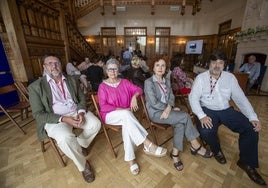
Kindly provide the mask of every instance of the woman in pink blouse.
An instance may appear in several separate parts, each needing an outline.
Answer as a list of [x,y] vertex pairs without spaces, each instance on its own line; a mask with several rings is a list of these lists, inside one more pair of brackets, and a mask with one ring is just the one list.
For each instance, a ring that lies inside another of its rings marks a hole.
[[115,125],[122,125],[122,134],[124,146],[125,154],[124,160],[130,163],[130,170],[133,175],[137,175],[139,172],[139,167],[135,160],[134,145],[138,146],[143,143],[144,147],[144,152],[149,155],[152,155],[157,157],[161,157],[166,155],[167,149],[158,146],[152,143],[147,137],[148,133],[135,117],[133,111],[138,111],[137,97],[143,94],[142,89],[136,86],[129,81],[125,79],[118,78],[119,70],[119,63],[116,59],[112,58],[107,61],[107,62],[104,68],[107,74],[108,78],[101,83],[98,90],[98,95],[100,108],[100,112],[103,120],[108,124]]

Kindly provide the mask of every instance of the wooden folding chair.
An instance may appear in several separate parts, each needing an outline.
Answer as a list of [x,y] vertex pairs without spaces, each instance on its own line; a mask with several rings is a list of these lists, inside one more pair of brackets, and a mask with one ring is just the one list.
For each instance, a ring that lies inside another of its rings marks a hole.
[[25,100],[29,102],[29,92],[27,87],[27,83],[25,82],[16,81],[15,83],[14,83],[16,87],[19,91],[22,96],[23,100]]
[[28,99],[24,94],[20,93],[20,91],[16,86],[15,84],[11,84],[3,87],[0,87],[0,95],[5,94],[11,93],[12,92],[16,92],[23,97],[22,98],[22,99],[14,104],[7,106],[0,104],[0,112],[3,112],[16,127],[24,134],[26,134],[26,132],[21,128],[33,121],[33,119],[32,119],[21,125],[19,125],[19,124],[15,119],[17,116],[10,114],[15,112],[15,113],[19,112],[20,113],[21,121],[25,120],[24,119],[24,113],[26,116],[26,120],[28,117],[28,111],[30,107],[30,105]]
[[43,153],[46,151],[45,145],[50,144],[51,144],[52,147],[56,155],[59,162],[62,166],[63,167],[67,166],[66,165],[66,164],[63,159],[64,154],[61,154],[57,146],[56,145],[56,144],[54,139],[48,136],[47,135],[48,141],[41,141],[41,149]]
[[[185,94],[181,93],[180,89],[177,90],[173,92],[176,100],[177,98],[180,102],[180,104],[184,105],[186,108],[188,113],[191,115],[192,113],[189,103],[188,98],[188,94]],[[172,77],[171,80],[172,82],[177,83],[177,80],[176,79]]]
[[119,146],[123,141],[122,141],[119,143],[115,145],[112,144],[114,143],[112,143],[109,135],[108,132],[110,130],[117,132],[122,131],[121,128],[122,130],[122,125],[114,125],[106,124],[102,119],[100,113],[99,103],[97,94],[93,94],[91,95],[92,99],[92,100],[96,110],[96,114],[100,120],[103,128],[103,131],[104,133],[110,148],[115,158],[117,157],[115,150],[115,148]]
[[169,141],[169,140],[173,138],[173,135],[165,140],[160,144],[158,143],[155,128],[159,128],[161,130],[166,130],[171,127],[173,127],[169,124],[162,124],[151,121],[148,114],[145,103],[145,96],[142,96],[141,98],[142,108],[143,106],[143,111],[145,115],[146,121],[148,122],[150,129],[152,133],[154,142],[158,145],[162,145]]
[[192,112],[190,107],[188,98],[188,94],[185,94],[178,93],[174,94],[175,98],[179,99],[180,103],[186,107],[187,111],[191,116],[192,114]]

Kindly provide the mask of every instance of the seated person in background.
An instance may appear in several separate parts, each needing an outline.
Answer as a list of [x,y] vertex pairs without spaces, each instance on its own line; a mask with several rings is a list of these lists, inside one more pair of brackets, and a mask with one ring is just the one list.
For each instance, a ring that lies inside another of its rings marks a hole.
[[77,66],[77,67],[79,70],[80,72],[81,70],[82,75],[85,71],[86,73],[86,71],[92,64],[87,56],[86,58],[85,56],[85,61],[84,61]]
[[90,81],[91,85],[93,91],[96,92],[98,91],[98,88],[104,77],[103,69],[104,63],[102,59],[100,58],[96,59],[95,59],[92,66],[89,67],[86,72],[86,76],[89,81]]
[[122,79],[118,78],[119,62],[115,59],[109,59],[106,64],[104,68],[107,74],[108,78],[101,83],[98,90],[98,96],[100,108],[100,111],[103,121],[108,124],[115,125],[122,125],[122,134],[125,153],[125,161],[129,162],[130,170],[133,175],[136,175],[140,172],[139,167],[135,160],[134,145],[138,146],[143,143],[144,147],[144,152],[149,155],[152,155],[157,157],[161,157],[166,155],[167,150],[152,143],[147,137],[148,133],[135,117],[133,111],[138,111],[137,98],[143,93],[142,89],[136,86],[126,79]]
[[132,66],[131,75],[131,79],[134,84],[139,87],[143,89],[142,90],[144,89],[144,81],[148,78],[146,78],[144,73],[141,67],[140,66],[141,59],[137,56],[133,56],[132,60],[131,61]]
[[179,67],[182,59],[180,56],[175,56],[171,58],[170,62],[171,64],[171,68],[170,68],[172,72],[171,74],[172,88],[174,92],[174,94],[189,94],[191,90],[191,86],[193,81],[192,79],[187,77],[186,73],[182,71],[183,70]]
[[131,65],[127,64],[123,64],[125,63],[121,60],[116,59],[120,62],[119,69],[120,73],[125,74],[129,69],[130,71]]
[[176,170],[181,171],[183,168],[183,164],[179,158],[179,151],[183,151],[183,143],[184,135],[191,144],[190,150],[193,155],[197,154],[205,158],[209,158],[212,157],[212,153],[204,148],[197,140],[199,133],[195,128],[189,114],[180,110],[180,109],[174,106],[175,100],[169,79],[165,78],[166,70],[166,64],[165,60],[160,58],[156,58],[152,63],[153,67],[153,76],[149,78],[145,81],[144,90],[146,98],[146,107],[150,118],[153,122],[165,124],[170,124],[174,129],[173,148],[169,156],[173,159]]
[[[215,158],[219,163],[224,164],[226,163],[226,159],[221,149],[221,148],[218,136],[218,127],[222,124],[238,134],[239,132],[239,151],[240,149],[239,159],[236,164],[246,172],[249,177],[256,183],[262,185],[266,185],[265,182],[255,169],[259,167],[258,158],[258,140],[259,132],[263,128],[257,116],[247,98],[240,87],[237,80],[233,74],[223,71],[226,58],[225,54],[220,51],[216,51],[210,58],[209,70],[200,74],[195,78],[189,98],[190,103],[192,110],[197,116],[197,125],[202,138],[210,146]],[[238,111],[231,107],[229,103],[231,97],[240,110]]]
[[146,78],[149,78],[151,75],[149,71],[149,67],[146,63],[146,61],[142,58],[139,59],[141,60],[139,64],[140,64],[140,66],[143,71]]
[[79,78],[82,84],[82,88],[84,91],[84,93],[86,93],[88,86],[87,76],[83,74],[81,74],[81,73],[76,66],[77,63],[75,61],[71,60],[68,64],[67,62],[66,69],[67,76],[68,75],[74,76],[78,78]]
[[256,62],[256,57],[254,55],[250,55],[248,59],[248,63],[246,63],[239,68],[239,72],[244,72],[249,74],[249,77],[247,85],[247,90],[249,90],[254,84],[258,78],[260,74],[260,67],[261,67],[260,63]]
[[[37,123],[37,132],[39,140],[43,141],[46,136],[46,131],[48,136],[56,140],[57,144],[64,154],[72,160],[77,167],[79,171],[81,171],[85,181],[89,183],[95,180],[95,178],[88,160],[85,159],[88,154],[87,148],[99,131],[101,124],[98,118],[90,112],[86,112],[86,101],[85,96],[80,87],[78,87],[78,81],[73,76],[63,75],[62,72],[62,68],[60,60],[56,55],[45,55],[42,60],[44,70],[46,74],[41,78],[40,78],[29,85],[29,99],[34,117]],[[80,135],[76,137],[72,131],[75,128],[84,129]]]
[[229,60],[226,65],[225,71],[229,72],[233,72],[235,67],[235,63],[233,58]]

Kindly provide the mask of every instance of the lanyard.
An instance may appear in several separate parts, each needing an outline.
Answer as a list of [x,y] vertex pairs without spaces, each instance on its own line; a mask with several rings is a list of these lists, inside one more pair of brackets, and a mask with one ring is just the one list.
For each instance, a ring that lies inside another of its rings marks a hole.
[[60,85],[61,85],[61,89],[60,90],[62,93],[65,100],[66,100],[66,95],[63,83],[63,80],[61,80]]
[[216,80],[214,84],[212,82],[212,77],[210,74],[210,95],[211,95],[217,83],[219,78],[217,79]]
[[163,92],[166,97],[167,95],[167,89],[162,87],[162,85],[158,82],[157,82],[159,86],[159,87]]

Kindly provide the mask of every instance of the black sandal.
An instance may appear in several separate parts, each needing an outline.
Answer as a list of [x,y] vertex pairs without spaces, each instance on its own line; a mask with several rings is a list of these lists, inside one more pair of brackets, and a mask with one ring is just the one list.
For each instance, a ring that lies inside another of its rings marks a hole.
[[197,154],[205,158],[211,158],[212,156],[212,155],[211,151],[207,150],[206,151],[204,155],[199,154],[198,152],[202,147],[202,145],[200,145],[200,147],[196,149],[192,146],[191,146],[190,150],[192,155],[197,155]]
[[[184,166],[183,165],[183,164],[180,159],[179,161],[174,163],[174,167],[175,167],[177,171],[182,171]],[[179,154],[175,155],[171,152],[173,152],[172,150],[170,153],[170,158],[173,159],[175,157],[179,157]],[[178,168],[179,167],[181,168]]]

